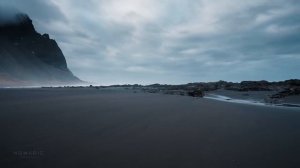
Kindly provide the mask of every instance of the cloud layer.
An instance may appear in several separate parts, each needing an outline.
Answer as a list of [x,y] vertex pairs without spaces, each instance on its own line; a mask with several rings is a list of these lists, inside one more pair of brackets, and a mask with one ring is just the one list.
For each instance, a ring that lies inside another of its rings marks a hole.
[[1,6],[13,8],[29,14],[40,33],[48,32],[59,43],[68,61],[70,69],[83,80],[91,81],[102,84],[131,83],[182,83],[200,81],[228,80],[232,81],[265,79],[270,80],[282,80],[292,78],[300,78],[300,27],[300,4],[295,0],[219,0],[215,1],[203,0],[114,0],[107,1],[103,0],[51,0],[47,1],[35,0],[5,0],[0,2]]

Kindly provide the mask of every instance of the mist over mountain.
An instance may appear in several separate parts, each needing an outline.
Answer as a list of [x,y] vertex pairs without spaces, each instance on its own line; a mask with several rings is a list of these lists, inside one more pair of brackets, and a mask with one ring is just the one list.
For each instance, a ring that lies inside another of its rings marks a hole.
[[83,82],[75,76],[72,73],[68,68],[65,58],[61,50],[55,40],[49,38],[49,34],[39,34],[35,29],[30,18],[25,14],[20,13],[11,15],[12,13],[4,15],[5,14],[1,13],[0,22],[0,86],[16,86],[49,85],[72,84]]

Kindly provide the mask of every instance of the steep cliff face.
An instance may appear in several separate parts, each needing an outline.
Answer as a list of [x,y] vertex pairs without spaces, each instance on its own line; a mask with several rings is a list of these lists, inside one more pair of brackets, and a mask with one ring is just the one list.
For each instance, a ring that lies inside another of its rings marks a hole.
[[61,50],[55,41],[49,38],[47,34],[42,35],[36,32],[31,20],[27,15],[21,14],[16,14],[14,20],[7,22],[1,22],[0,25],[0,86],[10,86],[43,85],[75,84],[81,82],[78,78],[74,76],[67,66],[65,58]]

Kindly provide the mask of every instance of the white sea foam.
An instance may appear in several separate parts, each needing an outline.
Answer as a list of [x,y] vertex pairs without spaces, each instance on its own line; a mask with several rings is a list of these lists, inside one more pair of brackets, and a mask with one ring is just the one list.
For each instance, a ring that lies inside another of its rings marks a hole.
[[236,103],[246,104],[261,105],[267,105],[266,103],[255,100],[250,100],[246,99],[248,100],[242,99],[235,99],[225,96],[221,95],[209,94],[211,95],[204,96],[204,98],[217,100],[222,101]]

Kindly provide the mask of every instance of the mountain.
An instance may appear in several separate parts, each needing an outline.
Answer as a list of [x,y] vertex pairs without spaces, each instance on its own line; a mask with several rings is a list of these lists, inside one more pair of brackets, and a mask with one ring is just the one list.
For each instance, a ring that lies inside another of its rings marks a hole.
[[49,38],[49,34],[39,34],[35,29],[30,18],[24,14],[16,14],[12,20],[4,22],[0,20],[0,87],[11,86],[39,86],[62,85],[82,83],[82,81],[72,74],[72,73],[68,68],[65,58],[61,50],[55,40]]

